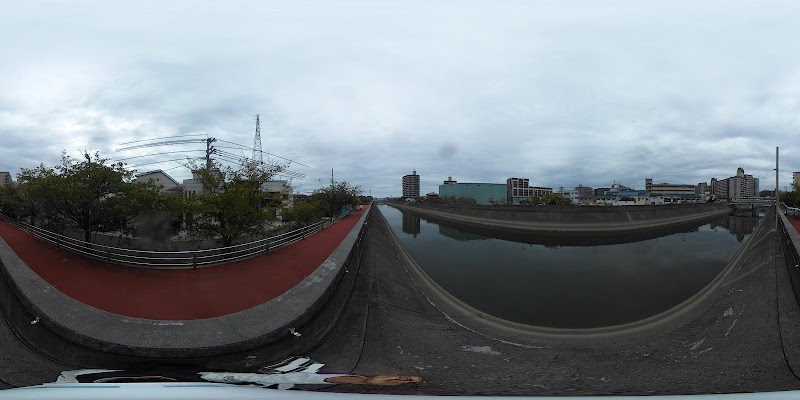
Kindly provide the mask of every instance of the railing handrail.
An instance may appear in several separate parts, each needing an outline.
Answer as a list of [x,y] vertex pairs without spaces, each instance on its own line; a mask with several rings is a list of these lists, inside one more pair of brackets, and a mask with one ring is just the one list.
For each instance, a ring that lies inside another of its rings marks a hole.
[[[94,248],[98,247],[113,250],[119,250],[131,252],[154,253],[159,253],[182,254],[209,251],[215,251],[245,246],[270,240],[283,236],[309,229],[321,225],[325,221],[319,221],[313,224],[273,236],[245,243],[235,245],[219,247],[209,249],[187,250],[159,251],[155,250],[142,250],[111,246],[89,242],[60,234],[13,219],[4,215],[0,215],[1,217],[27,231],[32,230],[40,231],[50,236],[54,236],[71,242],[87,244]],[[332,222],[338,221],[341,217],[337,216]]]
[[[169,267],[194,267],[232,261],[262,254],[298,241],[325,228],[326,220],[321,220],[312,224],[272,236],[240,244],[209,249],[189,250],[170,250],[166,251],[133,249],[93,243],[56,233],[15,219],[5,215],[0,214],[1,218],[21,229],[41,239],[71,251],[110,262],[138,266]],[[348,211],[333,216],[330,220],[330,225],[350,214]]]

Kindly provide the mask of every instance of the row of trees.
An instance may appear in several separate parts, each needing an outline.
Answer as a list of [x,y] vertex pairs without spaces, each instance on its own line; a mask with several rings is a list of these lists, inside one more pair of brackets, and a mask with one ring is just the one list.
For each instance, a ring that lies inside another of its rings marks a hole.
[[796,185],[792,184],[792,191],[785,191],[780,193],[780,201],[784,203],[790,207],[796,207],[800,206],[800,196],[798,196],[798,192],[800,191],[800,187]]
[[159,210],[163,208],[158,189],[152,183],[142,184],[132,184],[133,172],[126,169],[122,163],[112,163],[96,154],[94,156],[86,155],[84,160],[77,159],[62,153],[61,164],[51,167],[40,164],[37,168],[23,169],[19,175],[16,186],[6,187],[0,193],[3,213],[16,218],[28,218],[32,224],[45,226],[50,229],[57,230],[73,227],[83,230],[85,239],[89,240],[91,232],[123,229],[129,226],[134,218],[153,210]]
[[[90,241],[92,232],[119,231],[135,235],[143,235],[148,226],[147,221],[168,221],[172,227],[184,226],[192,236],[218,239],[224,247],[230,245],[237,239],[265,234],[269,228],[268,222],[276,219],[276,210],[283,206],[283,196],[262,190],[263,184],[282,170],[281,166],[252,163],[236,169],[216,164],[199,166],[192,164],[193,176],[202,183],[203,190],[198,193],[164,193],[152,182],[133,182],[134,173],[121,163],[112,163],[97,153],[77,159],[63,153],[60,164],[51,167],[42,164],[35,168],[22,170],[15,186],[0,188],[0,212],[15,218],[26,218],[33,224],[58,232],[72,227],[81,230],[86,241]],[[319,190],[312,195],[313,202],[283,214],[299,223],[307,223],[324,215],[331,215],[342,206],[356,204],[360,189],[343,182],[334,187]]]
[[343,207],[365,204],[371,201],[371,198],[365,198],[360,195],[362,191],[360,187],[352,185],[346,182],[340,182],[331,186],[318,189],[311,194],[306,200],[284,213],[283,221],[289,221],[294,222],[300,225],[306,225],[318,220],[323,217],[331,217],[341,212]]
[[520,205],[572,205],[572,201],[559,193],[549,193],[544,196],[540,197],[531,197],[520,201]]

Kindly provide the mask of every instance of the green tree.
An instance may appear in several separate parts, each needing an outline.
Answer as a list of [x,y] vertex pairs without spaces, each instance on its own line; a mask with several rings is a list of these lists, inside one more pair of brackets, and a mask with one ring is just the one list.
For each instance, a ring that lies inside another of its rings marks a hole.
[[279,166],[253,163],[249,163],[236,169],[215,164],[210,167],[193,167],[194,176],[203,184],[203,192],[189,195],[184,206],[187,212],[192,214],[192,231],[198,235],[211,238],[219,237],[223,246],[230,246],[238,238],[254,235],[266,234],[266,223],[275,218],[272,212],[265,206],[266,202],[275,197],[263,191],[263,185],[283,168]]
[[800,202],[797,193],[799,188],[792,183],[793,191],[789,192],[780,192],[780,201],[784,203],[789,207],[796,207]]
[[294,222],[304,226],[317,221],[322,215],[320,205],[315,201],[307,200],[294,206],[289,210],[285,211],[282,215],[285,222]]
[[355,206],[362,191],[360,187],[352,185],[344,181],[331,186],[318,189],[312,193],[308,200],[315,202],[319,205],[321,215],[326,216],[333,216],[339,213],[343,206]]
[[90,241],[92,231],[114,229],[125,225],[127,213],[134,207],[131,203],[136,201],[131,194],[131,182],[134,173],[126,168],[123,163],[109,163],[109,159],[100,157],[99,153],[95,153],[93,157],[87,154],[84,160],[76,159],[62,152],[61,164],[51,168],[43,165],[33,169],[23,169],[19,176],[20,190],[33,222],[42,214],[50,225],[72,226],[84,231],[84,240]]
[[18,187],[14,185],[7,186],[0,186],[0,214],[6,215],[18,219],[22,211],[23,206]]
[[45,196],[47,195],[47,187],[55,185],[54,178],[56,171],[51,167],[47,167],[43,164],[41,164],[35,168],[27,169],[23,168],[17,177],[18,189],[18,193],[21,203],[21,216],[30,217],[30,223],[35,225],[39,222],[41,218],[48,218],[53,219],[55,210],[49,206]]
[[572,202],[567,198],[561,194],[557,193],[549,193],[544,196],[542,200],[544,204],[551,205],[572,205]]
[[[141,227],[140,224],[151,218],[163,218],[171,216],[169,205],[169,201],[173,199],[181,199],[180,196],[162,194],[156,184],[151,181],[146,181],[142,182],[136,182],[128,184],[124,197],[115,197],[111,200],[115,202],[116,209],[114,211],[118,218],[115,225],[108,226],[108,229],[119,229],[128,232],[134,233],[138,235],[142,233],[141,229],[133,229],[134,226]],[[148,226],[145,222],[144,226]]]
[[539,197],[530,197],[520,201],[519,205],[539,205],[543,204],[543,200]]

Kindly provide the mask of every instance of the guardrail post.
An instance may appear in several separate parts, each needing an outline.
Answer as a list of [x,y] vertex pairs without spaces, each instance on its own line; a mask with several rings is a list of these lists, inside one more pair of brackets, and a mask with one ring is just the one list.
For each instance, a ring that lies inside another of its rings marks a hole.
[[267,238],[265,241],[266,245],[265,249],[265,253],[269,253],[271,250],[270,238]]
[[195,254],[193,254],[192,259],[193,265],[193,269],[195,269],[196,271],[197,265],[197,255]]
[[111,264],[110,249],[107,249],[106,252],[106,260],[108,264]]
[[307,231],[308,226],[303,226],[302,229],[302,239],[305,239]]

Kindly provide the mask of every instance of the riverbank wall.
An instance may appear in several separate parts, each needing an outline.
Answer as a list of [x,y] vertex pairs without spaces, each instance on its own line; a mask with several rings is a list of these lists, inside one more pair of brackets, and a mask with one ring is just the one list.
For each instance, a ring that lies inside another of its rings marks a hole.
[[712,203],[614,207],[606,206],[475,206],[388,202],[390,206],[426,217],[440,218],[466,225],[511,231],[526,232],[584,234],[602,232],[626,232],[652,230],[725,215],[731,213],[731,208],[721,203]]

